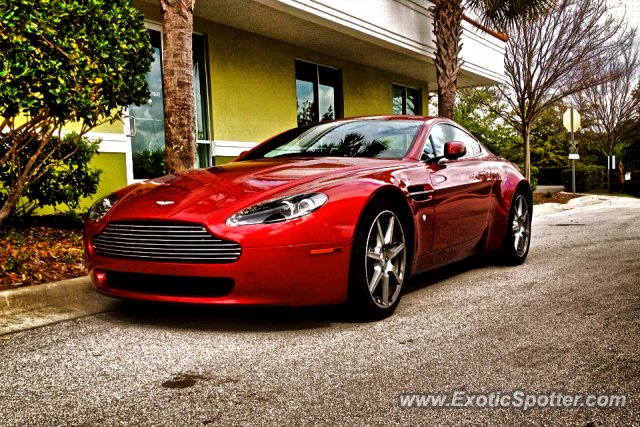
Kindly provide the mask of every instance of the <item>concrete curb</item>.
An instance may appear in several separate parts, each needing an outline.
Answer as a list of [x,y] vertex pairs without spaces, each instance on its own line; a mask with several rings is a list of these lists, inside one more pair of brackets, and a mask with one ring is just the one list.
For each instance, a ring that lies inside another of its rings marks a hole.
[[87,315],[114,310],[119,306],[120,302],[97,293],[93,288],[89,275],[78,278],[65,280],[57,282],[10,290],[0,291],[0,334],[4,335],[15,332],[46,325]]
[[573,209],[577,207],[599,204],[606,200],[607,200],[615,196],[587,195],[569,200],[567,204],[553,203],[546,203],[534,206],[533,211],[533,217],[538,217]]
[[62,281],[2,291],[0,291],[0,315],[6,315],[38,308],[62,303],[77,302],[93,296],[94,291],[89,276],[79,277]]

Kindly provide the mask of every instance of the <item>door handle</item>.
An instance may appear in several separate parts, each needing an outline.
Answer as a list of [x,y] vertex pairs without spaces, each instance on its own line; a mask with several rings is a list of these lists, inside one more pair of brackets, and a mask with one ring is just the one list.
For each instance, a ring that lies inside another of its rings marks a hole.
[[136,134],[136,130],[137,132],[135,117],[131,115],[124,115],[123,118],[128,118],[131,120],[130,123],[130,128],[134,129],[133,130],[131,134],[127,135],[124,136],[129,137],[134,137]]

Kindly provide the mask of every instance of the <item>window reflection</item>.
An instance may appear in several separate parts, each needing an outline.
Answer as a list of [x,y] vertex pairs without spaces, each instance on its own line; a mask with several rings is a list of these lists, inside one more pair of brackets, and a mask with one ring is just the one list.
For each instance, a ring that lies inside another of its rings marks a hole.
[[393,109],[393,114],[410,115],[421,115],[421,100],[420,91],[421,90],[393,84],[392,87]]
[[360,120],[346,123],[331,123],[318,125],[304,129],[300,132],[287,132],[269,141],[251,154],[246,160],[265,158],[298,157],[356,157],[401,158],[405,156],[424,122],[409,120],[388,120],[382,121]]
[[[150,40],[154,51],[154,61],[150,72],[145,76],[151,92],[150,102],[139,106],[133,105],[129,106],[129,112],[135,119],[136,135],[131,137],[133,168],[134,179],[146,179],[159,177],[165,174],[165,146],[162,65],[162,34],[160,30],[149,29]],[[193,34],[193,62],[196,120],[196,139],[201,140],[209,140],[209,131],[205,41],[203,35]],[[208,144],[197,144],[197,167],[207,167],[211,165],[210,148]]]
[[296,60],[295,64],[296,68],[296,87],[297,109],[297,120],[298,126],[302,126],[321,121],[331,120],[342,117],[340,105],[340,71],[335,69],[303,61]]

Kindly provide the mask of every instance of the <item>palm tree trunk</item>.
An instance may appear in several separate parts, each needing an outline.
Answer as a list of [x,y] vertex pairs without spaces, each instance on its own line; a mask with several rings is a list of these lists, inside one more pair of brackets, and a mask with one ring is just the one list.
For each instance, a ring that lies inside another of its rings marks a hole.
[[194,168],[196,159],[195,102],[192,48],[193,10],[195,0],[161,0],[161,8],[164,20],[163,35],[163,88],[166,153],[166,172],[170,174]]
[[437,0],[433,9],[434,23],[434,32],[437,48],[434,63],[436,67],[438,84],[438,102],[439,116],[454,119],[455,97],[457,86],[457,79],[462,61],[458,58],[462,47],[460,42],[462,33],[462,22],[464,9],[461,4],[461,0]]

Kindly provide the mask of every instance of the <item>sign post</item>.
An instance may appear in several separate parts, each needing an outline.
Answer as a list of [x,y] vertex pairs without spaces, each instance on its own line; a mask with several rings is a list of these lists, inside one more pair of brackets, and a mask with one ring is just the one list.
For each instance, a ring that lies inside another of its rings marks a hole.
[[616,169],[615,160],[615,155],[611,155],[613,156],[608,156],[607,178],[607,184],[608,192],[610,193],[612,192],[611,185],[611,171]]
[[577,146],[574,140],[574,132],[580,128],[580,116],[577,110],[572,107],[568,108],[563,116],[563,123],[566,129],[571,132],[571,138],[569,159],[571,160],[572,164],[572,191],[575,195],[576,190],[575,175],[575,160],[579,159],[579,155],[577,151]]

